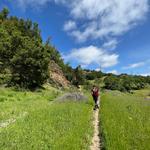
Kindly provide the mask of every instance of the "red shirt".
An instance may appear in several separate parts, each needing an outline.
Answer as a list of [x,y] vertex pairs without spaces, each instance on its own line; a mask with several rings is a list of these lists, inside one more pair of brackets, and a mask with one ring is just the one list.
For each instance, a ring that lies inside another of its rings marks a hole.
[[97,88],[93,88],[92,90],[92,94],[93,96],[97,96],[98,98],[99,94],[99,89]]

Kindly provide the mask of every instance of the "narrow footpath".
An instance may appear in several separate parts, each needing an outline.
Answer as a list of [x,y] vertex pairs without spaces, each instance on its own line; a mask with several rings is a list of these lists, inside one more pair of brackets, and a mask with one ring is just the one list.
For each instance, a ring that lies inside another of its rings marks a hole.
[[93,118],[94,118],[93,122],[94,128],[94,132],[92,140],[92,145],[90,147],[91,150],[100,150],[100,144],[99,129],[99,109],[98,109],[94,111],[93,114]]

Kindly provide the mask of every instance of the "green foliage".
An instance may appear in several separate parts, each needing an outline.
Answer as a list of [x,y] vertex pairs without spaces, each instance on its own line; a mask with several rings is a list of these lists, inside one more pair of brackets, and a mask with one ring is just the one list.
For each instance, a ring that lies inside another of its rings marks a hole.
[[6,8],[4,8],[0,13],[0,20],[3,20],[7,18],[9,13],[9,10]]
[[72,84],[75,77],[74,70],[69,64],[64,64],[62,67],[62,69],[66,78],[67,78],[67,80],[71,82]]
[[74,69],[68,64],[63,64],[63,62],[61,66],[65,76],[66,76],[67,80],[68,80],[74,85],[78,87],[80,85],[87,84],[85,82],[85,78],[84,71],[79,64],[79,66],[78,66]]
[[87,72],[86,77],[87,80],[92,80],[103,77],[105,75],[100,71],[89,71],[91,72]]
[[58,50],[53,46],[52,45],[50,39],[51,38],[48,38],[45,44],[45,47],[48,51],[49,49],[50,55],[50,60],[52,60],[61,67],[65,66],[64,65],[63,59],[62,59],[60,54]]
[[73,84],[77,86],[82,85],[83,85],[85,81],[84,78],[83,71],[80,65],[76,67],[74,71],[75,77],[74,81],[73,79]]
[[106,90],[107,89],[116,90],[120,89],[120,87],[121,83],[118,81],[118,77],[114,76],[109,76],[104,79],[105,85]]
[[112,74],[108,76],[104,79],[105,86],[103,86],[107,89],[113,90],[126,91],[130,92],[132,90],[136,90],[144,88],[148,83],[149,85],[148,81],[148,77],[137,76],[125,75],[118,75],[120,76],[112,75]]
[[0,72],[0,84],[8,83],[10,81],[12,77],[11,73],[9,69],[6,69]]
[[13,77],[12,79],[13,83],[16,83],[24,87],[29,88],[27,87],[31,88],[42,85],[44,81],[48,78],[48,70],[49,58],[49,54],[46,49],[42,46],[42,44],[37,41],[30,41],[29,37],[21,39],[22,43],[22,48],[20,48],[16,54],[15,54],[11,60],[11,67],[12,69]]
[[[31,20],[27,20],[19,19],[16,17],[9,17],[8,19],[8,10],[4,8],[1,12],[0,14],[1,18],[0,27],[0,73],[2,74],[6,73],[6,70],[9,70],[9,75],[11,72],[11,78],[9,82],[12,85],[18,85],[25,88],[33,88],[41,85],[45,82],[48,77],[48,67],[50,56],[55,55],[54,51],[53,51],[52,47],[48,48],[47,47],[47,46],[42,44],[42,40],[40,35],[40,31],[38,28],[38,24],[36,23],[32,23],[32,21]],[[8,76],[7,73],[6,76]]]

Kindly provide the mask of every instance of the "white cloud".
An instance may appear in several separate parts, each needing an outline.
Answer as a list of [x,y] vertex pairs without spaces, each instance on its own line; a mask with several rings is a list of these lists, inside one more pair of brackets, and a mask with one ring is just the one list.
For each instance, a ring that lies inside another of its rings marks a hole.
[[96,68],[96,69],[94,70],[98,72],[102,70],[100,68]]
[[110,70],[112,71],[108,71],[107,73],[111,73],[117,75],[120,73],[116,70]]
[[65,56],[64,57],[65,61],[68,61],[73,60],[78,64],[82,65],[82,66],[86,67],[92,64],[93,64],[103,67],[101,68],[106,68],[116,65],[118,62],[118,57],[120,57],[116,54],[111,54],[106,51],[102,49],[91,45],[92,46],[86,47],[85,47],[77,49],[73,49],[69,55]]
[[124,69],[131,69],[141,67],[145,65],[145,62],[139,62],[137,63],[131,64],[125,67],[122,68]]
[[25,7],[29,5],[32,6],[43,6],[49,2],[54,2],[57,4],[62,4],[67,7],[70,11],[70,15],[71,15],[73,20],[78,24],[77,22],[80,22],[80,26],[76,30],[72,28],[73,29],[70,34],[74,37],[79,41],[83,42],[87,40],[88,39],[96,39],[106,37],[118,36],[129,30],[136,25],[140,21],[144,19],[148,11],[148,0],[39,0],[17,0],[22,7]]
[[149,76],[150,76],[150,72],[148,73],[139,74],[142,76],[146,76],[144,77]]
[[116,47],[118,43],[119,42],[115,39],[112,39],[108,41],[103,44],[103,48],[111,50],[114,50]]
[[64,24],[64,29],[65,31],[69,31],[75,29],[76,29],[76,23],[73,21],[70,20],[68,21]]
[[[78,27],[78,30],[73,30],[71,34],[70,35],[74,36],[77,40],[83,42],[90,38],[92,39],[96,39],[106,37],[118,36],[129,30],[135,26],[139,21],[143,20],[145,16],[148,11],[148,0],[75,0],[69,4],[70,12],[72,16],[76,22],[80,21],[81,19],[84,20],[84,21],[82,25]],[[81,29],[81,26],[85,27]]]

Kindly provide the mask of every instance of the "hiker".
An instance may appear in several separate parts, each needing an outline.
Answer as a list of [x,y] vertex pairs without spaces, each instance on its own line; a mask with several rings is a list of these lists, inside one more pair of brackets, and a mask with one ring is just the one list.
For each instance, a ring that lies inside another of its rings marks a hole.
[[98,96],[99,98],[99,88],[94,85],[91,91],[92,96],[95,103],[94,110],[95,110],[99,108],[99,101]]

